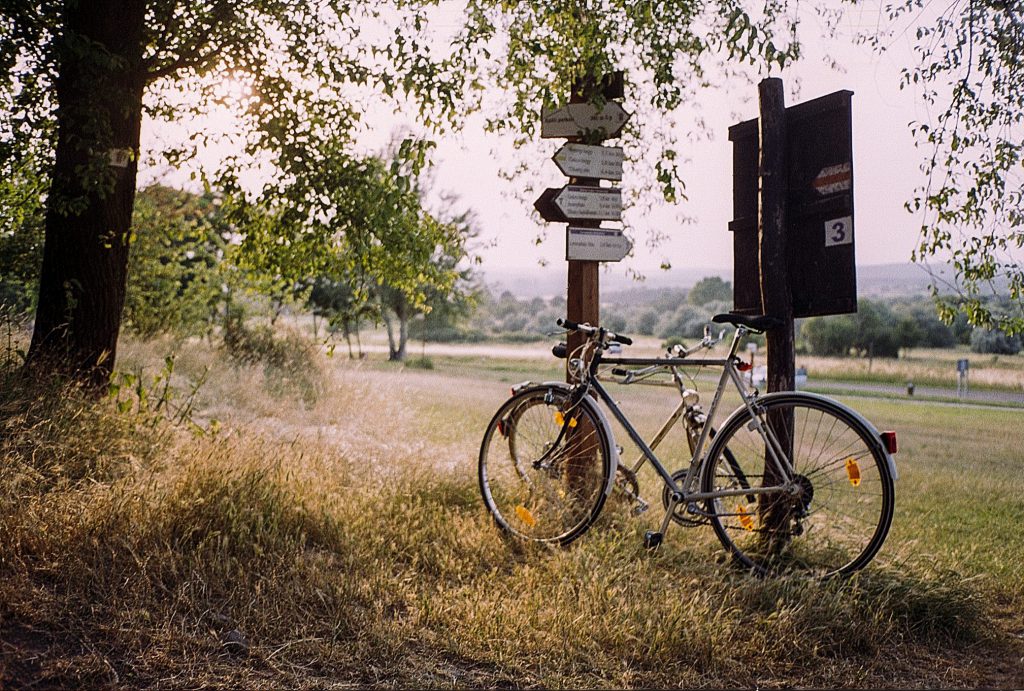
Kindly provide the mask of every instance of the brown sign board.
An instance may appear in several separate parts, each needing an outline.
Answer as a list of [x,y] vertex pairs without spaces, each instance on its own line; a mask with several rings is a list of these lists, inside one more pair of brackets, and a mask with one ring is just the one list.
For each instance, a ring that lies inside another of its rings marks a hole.
[[[857,306],[854,236],[851,92],[843,90],[786,109],[786,158],[788,191],[786,199],[786,249],[795,318],[856,312]],[[758,121],[754,119],[731,126],[728,137],[733,143],[733,219],[729,224],[734,244],[734,311],[757,315],[762,312],[759,279],[758,240],[758,190],[759,142]]]

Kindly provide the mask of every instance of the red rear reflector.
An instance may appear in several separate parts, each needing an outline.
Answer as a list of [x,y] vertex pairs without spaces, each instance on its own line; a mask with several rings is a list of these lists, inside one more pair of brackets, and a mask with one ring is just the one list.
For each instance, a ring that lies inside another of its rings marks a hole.
[[740,362],[736,366],[738,371],[744,372],[748,371],[752,369],[752,363]]
[[898,452],[897,433],[894,431],[885,431],[880,434],[884,446],[889,454],[895,454]]

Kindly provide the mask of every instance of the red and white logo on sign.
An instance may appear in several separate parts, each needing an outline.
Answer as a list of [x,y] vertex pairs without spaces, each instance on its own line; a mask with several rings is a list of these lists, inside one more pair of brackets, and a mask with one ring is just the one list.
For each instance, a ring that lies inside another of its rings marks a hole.
[[850,162],[837,165],[825,167],[818,174],[813,181],[812,185],[817,192],[822,195],[828,195],[850,190],[852,183],[852,167]]

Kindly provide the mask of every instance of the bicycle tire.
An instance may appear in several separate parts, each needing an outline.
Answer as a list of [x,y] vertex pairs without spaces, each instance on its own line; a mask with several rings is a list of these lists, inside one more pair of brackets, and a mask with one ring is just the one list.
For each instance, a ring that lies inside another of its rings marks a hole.
[[612,485],[610,479],[616,465],[604,418],[588,397],[572,407],[568,387],[550,384],[530,387],[519,392],[501,406],[489,423],[481,445],[478,467],[479,486],[485,505],[499,527],[506,533],[525,540],[566,545],[585,533],[600,514]]
[[[792,465],[797,481],[796,494],[744,494],[707,500],[704,507],[717,536],[738,563],[756,574],[802,573],[821,578],[848,575],[866,566],[882,546],[891,525],[894,507],[894,481],[879,435],[853,411],[830,399],[801,392],[783,392],[764,396],[755,403],[759,420],[777,434],[786,427],[779,420],[792,419]],[[741,408],[727,420],[710,448],[702,473],[702,492],[745,489],[763,486],[766,473],[766,445],[746,408]],[[746,488],[739,481],[723,451],[727,449],[748,478]]]

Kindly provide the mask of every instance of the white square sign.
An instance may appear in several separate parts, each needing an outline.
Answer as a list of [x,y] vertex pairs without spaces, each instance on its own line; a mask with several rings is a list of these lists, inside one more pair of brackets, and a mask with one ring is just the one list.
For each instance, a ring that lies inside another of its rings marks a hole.
[[826,221],[824,225],[825,235],[825,247],[853,244],[853,227],[852,216],[847,216]]

